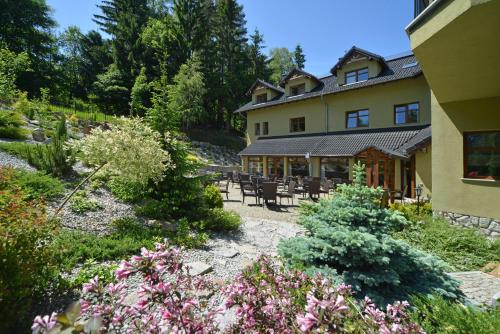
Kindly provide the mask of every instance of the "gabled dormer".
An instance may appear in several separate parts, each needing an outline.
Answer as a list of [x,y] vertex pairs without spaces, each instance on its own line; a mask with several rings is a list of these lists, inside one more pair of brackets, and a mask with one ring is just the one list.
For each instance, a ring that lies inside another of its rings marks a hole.
[[275,97],[284,93],[283,89],[282,89],[264,81],[259,79],[258,78],[248,91],[246,96],[252,96],[252,104],[256,104],[265,103],[275,98]]
[[280,86],[284,88],[286,97],[288,97],[301,95],[309,92],[313,90],[321,84],[321,82],[318,78],[311,74],[299,69],[295,68],[290,71],[280,82]]
[[385,59],[381,56],[353,46],[337,63],[331,70],[331,73],[336,76],[338,85],[342,85],[351,84],[364,81],[379,76],[382,71],[388,67]]

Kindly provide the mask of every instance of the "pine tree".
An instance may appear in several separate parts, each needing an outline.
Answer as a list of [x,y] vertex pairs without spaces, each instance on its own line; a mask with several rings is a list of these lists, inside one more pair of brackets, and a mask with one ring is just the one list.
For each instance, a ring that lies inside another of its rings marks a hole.
[[131,90],[130,107],[130,111],[131,115],[136,116],[144,116],[145,113],[150,104],[150,90],[146,74],[146,69],[147,68],[143,67],[140,72],[135,81],[134,85]]
[[296,67],[300,69],[304,69],[306,59],[300,44],[298,44],[295,49],[294,54],[294,59]]
[[263,35],[259,31],[258,29],[255,29],[254,34],[249,37],[251,41],[249,47],[249,56],[251,67],[250,65],[249,73],[250,77],[254,80],[259,78],[260,79],[267,81],[269,76],[269,72],[267,66],[267,62],[266,55],[261,52],[265,48]]
[[217,124],[221,126],[224,122],[227,129],[231,128],[233,112],[238,106],[244,95],[245,90],[248,86],[249,81],[246,73],[246,69],[249,63],[246,51],[247,43],[245,22],[245,17],[242,6],[238,4],[236,0],[217,0],[215,6],[215,25],[214,29],[216,54],[216,67],[219,80],[216,105],[217,111]]

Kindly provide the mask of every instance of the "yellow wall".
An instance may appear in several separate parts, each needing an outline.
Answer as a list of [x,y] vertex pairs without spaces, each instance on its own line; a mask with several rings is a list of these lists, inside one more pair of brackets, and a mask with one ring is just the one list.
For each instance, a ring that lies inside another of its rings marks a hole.
[[248,132],[247,137],[248,145],[256,139],[253,132],[255,122],[269,122],[269,136],[278,136],[298,134],[289,132],[289,119],[297,117],[305,117],[306,133],[323,133],[327,131],[339,131],[346,130],[345,123],[346,112],[366,108],[370,109],[370,128],[394,127],[394,105],[415,102],[420,102],[420,124],[431,124],[430,91],[424,76],[413,79],[408,79],[361,89],[323,96],[325,101],[328,105],[328,124],[326,121],[327,117],[324,104],[319,97],[249,111],[247,115]]
[[432,147],[428,146],[424,151],[418,151],[415,153],[416,185],[421,184],[423,185],[422,197],[427,199],[427,196],[432,196]]
[[433,196],[433,210],[452,212],[498,219],[500,218],[500,181],[463,180],[463,131],[500,130],[500,97],[449,103],[441,106],[432,94],[433,113],[432,118],[432,134],[433,138],[432,161]]
[[285,86],[285,94],[286,96],[290,96],[290,88],[301,84],[305,84],[305,92],[309,92],[317,86],[317,83],[313,80],[304,76],[300,76],[293,78],[288,81]]
[[365,58],[353,62],[344,64],[337,72],[337,82],[341,85],[345,84],[345,73],[348,72],[368,67],[369,78],[377,77],[380,73],[382,68],[378,62],[374,60],[369,60]]

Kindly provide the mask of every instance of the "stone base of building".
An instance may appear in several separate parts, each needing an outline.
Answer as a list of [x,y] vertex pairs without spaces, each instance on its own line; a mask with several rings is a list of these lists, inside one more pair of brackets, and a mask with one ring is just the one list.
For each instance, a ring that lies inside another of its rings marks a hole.
[[474,227],[478,229],[481,233],[489,237],[496,239],[500,239],[500,220],[496,220],[491,218],[480,217],[462,214],[449,212],[439,211],[435,211],[434,215],[443,217],[447,220],[453,225],[463,227]]

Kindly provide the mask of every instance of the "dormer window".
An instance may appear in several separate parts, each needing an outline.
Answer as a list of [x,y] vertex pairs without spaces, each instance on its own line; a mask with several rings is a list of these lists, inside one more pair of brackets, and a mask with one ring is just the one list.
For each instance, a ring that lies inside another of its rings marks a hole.
[[305,83],[301,84],[290,87],[290,96],[294,96],[304,94],[305,92]]
[[362,81],[364,81],[368,80],[368,68],[364,68],[353,71],[347,72],[345,74],[345,82],[346,84],[350,84]]
[[264,103],[267,102],[267,93],[262,93],[264,94],[260,94],[256,96],[256,104]]

